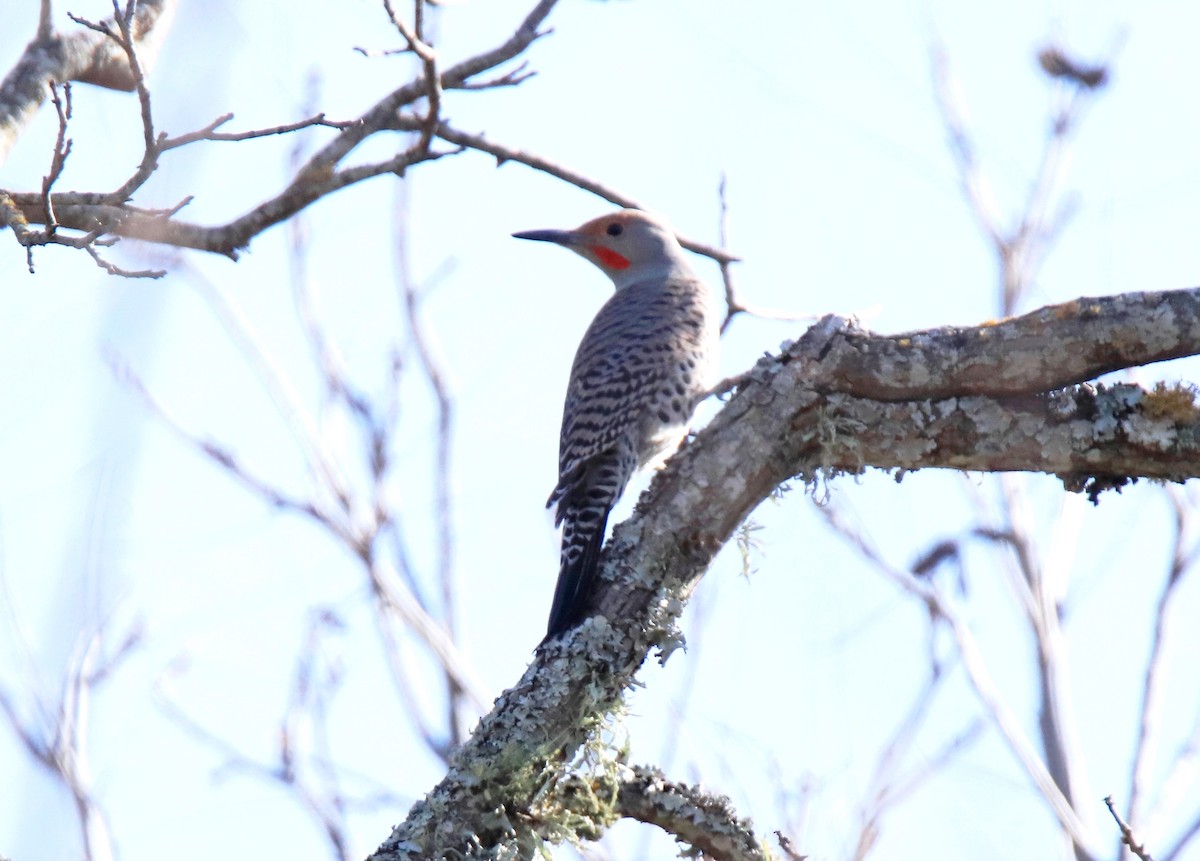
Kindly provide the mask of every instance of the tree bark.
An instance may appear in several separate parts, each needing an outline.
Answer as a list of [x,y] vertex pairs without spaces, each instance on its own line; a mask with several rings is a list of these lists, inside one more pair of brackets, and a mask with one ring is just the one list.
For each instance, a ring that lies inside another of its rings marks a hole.
[[[136,85],[128,57],[113,40],[99,32],[81,27],[71,34],[64,35],[51,31],[48,19],[44,17],[38,34],[27,46],[21,57],[0,84],[0,165],[4,162],[11,147],[48,96],[50,83],[82,82],[123,91],[132,91]],[[141,0],[132,23],[133,35],[138,44],[139,56],[144,67],[151,66],[171,22],[178,0]],[[117,25],[109,18],[108,24],[115,29]]]
[[1077,300],[975,328],[946,328],[895,336],[874,335],[841,318],[827,317],[778,354],[762,359],[739,383],[737,392],[715,418],[657,475],[631,518],[617,527],[604,552],[601,574],[607,582],[595,600],[595,614],[567,636],[541,648],[519,683],[500,697],[469,740],[455,753],[449,772],[371,857],[378,861],[452,856],[532,858],[543,839],[560,840],[569,833],[596,834],[606,826],[602,820],[582,829],[553,803],[562,766],[609,713],[619,708],[636,672],[654,646],[664,661],[679,641],[673,625],[686,599],[717,552],[752,509],[789,478],[805,482],[872,467],[905,471],[934,466],[968,470],[1020,470],[1057,474],[1073,488],[1099,491],[1137,477],[1180,481],[1200,474],[1200,416],[1190,387],[1077,386],[1105,372],[1200,352],[1200,289]]

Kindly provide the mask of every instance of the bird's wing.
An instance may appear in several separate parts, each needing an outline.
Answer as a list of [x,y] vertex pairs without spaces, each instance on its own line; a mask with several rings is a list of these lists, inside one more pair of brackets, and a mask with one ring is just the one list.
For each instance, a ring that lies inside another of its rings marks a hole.
[[575,357],[565,400],[560,438],[559,481],[548,502],[551,506],[582,479],[591,460],[612,450],[623,440],[633,441],[645,411],[671,373],[674,361],[659,332],[664,297],[662,291],[636,285],[616,293],[601,309],[585,334]]

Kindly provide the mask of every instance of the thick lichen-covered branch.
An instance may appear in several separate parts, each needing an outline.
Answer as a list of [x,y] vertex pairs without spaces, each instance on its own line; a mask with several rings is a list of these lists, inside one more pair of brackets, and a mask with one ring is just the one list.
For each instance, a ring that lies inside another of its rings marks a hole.
[[[826,318],[777,356],[767,357],[745,376],[728,404],[655,479],[630,519],[617,527],[604,552],[603,575],[609,583],[593,601],[597,613],[569,635],[540,649],[520,682],[503,695],[454,758],[449,772],[378,850],[377,859],[462,857],[531,858],[543,839],[561,837],[561,825],[532,814],[545,794],[558,792],[564,765],[608,712],[618,709],[641,664],[654,646],[668,654],[677,643],[673,621],[714,556],[744,518],[783,482],[870,468],[912,470],[927,467],[1048,472],[1097,492],[1126,476],[1178,480],[1200,475],[1200,415],[1189,387],[1164,385],[1148,391],[1129,385],[1063,388],[1105,371],[1200,352],[1194,323],[1200,290],[1077,301],[977,329],[945,329],[894,337],[871,334],[837,318]],[[1057,346],[1085,336],[1090,349],[1058,357]],[[1007,369],[1024,367],[1026,375],[1019,385]],[[890,395],[886,400],[867,397],[866,388]],[[991,349],[992,338],[1003,339],[1004,349]]]
[[620,785],[618,808],[621,815],[659,826],[702,857],[717,859],[721,861],[764,861],[768,858],[748,821],[737,816],[728,798],[707,792],[701,788],[669,780],[657,769],[636,767]]
[[886,401],[928,399],[977,394],[1001,396],[1041,392],[1092,379],[1110,371],[1200,353],[1200,287],[1182,290],[1130,293],[1098,298],[1081,298],[1026,314],[973,327],[948,327],[885,337],[850,327],[833,336],[821,360],[825,389]]

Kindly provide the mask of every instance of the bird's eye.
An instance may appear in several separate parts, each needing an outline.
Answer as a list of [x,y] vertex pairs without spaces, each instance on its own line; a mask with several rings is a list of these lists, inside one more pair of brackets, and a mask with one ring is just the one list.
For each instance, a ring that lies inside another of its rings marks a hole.
[[607,235],[615,237],[621,235],[623,231],[623,226],[619,223],[614,222],[609,224],[606,229]]

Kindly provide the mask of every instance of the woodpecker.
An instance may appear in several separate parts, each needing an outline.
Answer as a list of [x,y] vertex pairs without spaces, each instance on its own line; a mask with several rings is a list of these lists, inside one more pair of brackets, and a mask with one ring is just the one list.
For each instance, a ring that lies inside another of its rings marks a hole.
[[544,642],[566,632],[586,619],[596,584],[599,556],[610,512],[636,470],[670,455],[685,438],[693,411],[714,384],[721,320],[718,303],[707,285],[695,276],[672,230],[661,219],[640,210],[627,209],[589,221],[574,230],[536,230],[514,233],[515,238],[551,242],[572,250],[598,267],[611,279],[617,291],[598,312],[582,338],[573,362],[564,405],[559,448],[559,478],[546,506],[555,506],[555,526],[562,525],[560,569]]

